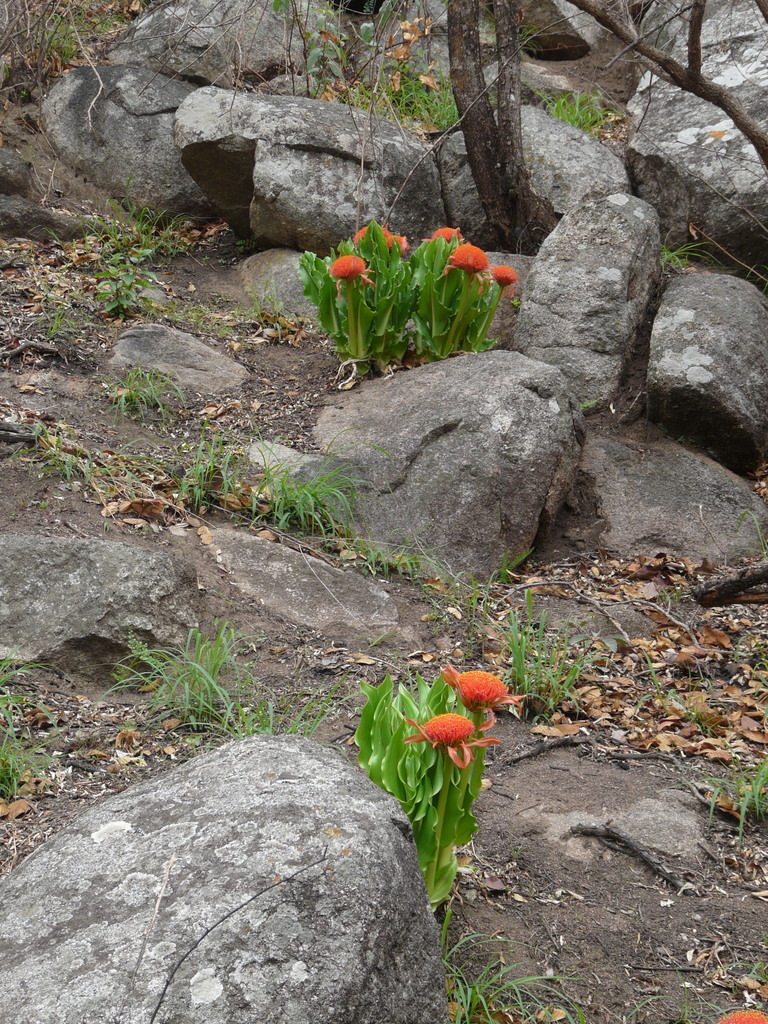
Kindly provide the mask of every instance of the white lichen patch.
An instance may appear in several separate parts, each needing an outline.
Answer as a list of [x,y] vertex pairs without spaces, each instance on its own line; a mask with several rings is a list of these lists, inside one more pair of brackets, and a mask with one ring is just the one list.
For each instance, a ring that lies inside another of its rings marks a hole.
[[205,968],[193,976],[190,981],[190,997],[193,1005],[206,1005],[215,1002],[224,992],[223,986],[215,974],[215,968]]
[[618,193],[607,197],[606,201],[616,206],[622,207],[629,203],[629,198],[626,194]]
[[[682,328],[687,324],[695,323],[696,315],[695,311],[691,309],[679,308],[670,314],[657,316],[654,325],[654,333],[671,329]],[[685,334],[685,330],[681,333]]]
[[305,962],[301,961],[296,961],[291,966],[289,973],[289,981],[296,983],[302,983],[308,980],[310,976],[310,973]]
[[133,826],[130,822],[124,821],[114,821],[103,826],[90,835],[94,843],[99,844],[115,840],[129,832],[133,831]]
[[706,368],[714,362],[712,357],[703,352],[697,346],[688,346],[681,352],[666,352],[658,364],[659,370],[673,377],[684,377],[690,384],[704,384],[710,382],[715,376]]
[[513,425],[514,419],[509,413],[499,410],[493,414],[490,421],[491,429],[496,432],[503,434],[507,433]]
[[611,282],[619,282],[622,276],[621,272],[618,268],[598,267],[595,273],[596,278],[599,280]]

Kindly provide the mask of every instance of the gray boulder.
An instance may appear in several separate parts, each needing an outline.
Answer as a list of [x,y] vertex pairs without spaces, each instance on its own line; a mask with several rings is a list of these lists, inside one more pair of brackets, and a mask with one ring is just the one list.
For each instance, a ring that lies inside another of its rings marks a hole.
[[[576,128],[554,118],[538,107],[523,105],[520,109],[525,161],[537,192],[551,201],[557,214],[562,215],[575,207],[589,195],[630,192],[630,184],[623,162],[598,141]],[[475,244],[486,246],[492,244],[493,237],[477,192],[469,165],[464,137],[461,132],[453,132],[440,148],[438,158],[443,194],[450,223],[460,226],[465,236]]]
[[294,250],[278,248],[265,250],[249,257],[237,266],[237,272],[243,287],[245,302],[254,304],[268,312],[317,319],[318,315],[317,307],[304,297],[303,286],[298,273],[300,254]]
[[341,456],[369,481],[356,504],[357,530],[385,543],[411,545],[430,554],[456,572],[465,571],[478,577],[489,576],[505,558],[526,551],[551,522],[572,482],[580,452],[582,421],[560,372],[515,353],[497,351],[454,358],[364,385],[356,391],[342,393],[321,412],[316,428],[316,438],[323,447],[340,449]]
[[185,171],[173,142],[172,131],[174,111],[193,89],[190,84],[173,80],[155,72],[137,67],[76,67],[55,83],[43,104],[43,119],[48,138],[62,160],[88,180],[115,196],[129,195],[138,204],[180,214],[205,215],[210,213],[210,203]]
[[218,393],[237,388],[250,376],[248,370],[232,358],[217,351],[195,336],[164,325],[152,324],[140,324],[121,333],[107,364],[110,370],[117,371],[139,365],[146,369],[153,368],[173,376],[176,383],[205,395]]
[[[242,236],[251,235],[261,248],[285,247],[324,253],[355,231],[360,210],[364,220],[389,221],[392,230],[419,238],[446,222],[435,163],[415,138],[406,136],[398,126],[347,106],[305,98],[234,93],[208,86],[193,93],[176,111],[175,137],[185,167],[210,198],[220,215]],[[361,181],[361,160],[366,164]]]
[[68,241],[84,235],[88,229],[88,221],[62,211],[42,207],[20,195],[0,195],[0,237],[18,237],[41,241],[47,241],[54,237],[62,241]]
[[385,590],[352,571],[346,572],[283,544],[279,544],[233,529],[221,528],[213,531],[210,552],[232,575],[231,579],[240,591],[255,598],[265,611],[287,621],[321,630],[345,626],[360,630],[390,628],[398,622],[398,612],[394,602]]
[[[646,73],[629,107],[638,127],[627,153],[639,195],[659,210],[662,234],[671,248],[690,242],[688,224],[694,224],[735,256],[749,264],[768,260],[768,244],[763,226],[768,220],[768,176],[756,152],[722,110]],[[727,88],[753,117],[762,120],[768,99],[768,50],[766,46],[766,26],[751,4],[734,4],[729,0],[710,0],[706,7],[702,36],[702,74]],[[662,28],[659,42],[683,61],[686,35],[677,21]]]
[[312,2],[301,6],[301,19],[275,12],[272,0],[174,0],[153,4],[138,17],[110,52],[110,63],[136,65],[173,77],[181,77],[199,84],[230,88],[245,77],[258,84],[290,70],[301,71],[304,65],[304,43],[306,35],[316,27],[316,14]]
[[667,439],[626,442],[611,438],[594,438],[585,444],[582,469],[592,480],[603,526],[598,545],[626,556],[641,554],[653,555],[660,552],[719,563],[759,554],[760,546],[756,525],[765,535],[768,530],[768,509],[745,481],[705,456],[698,455]]
[[527,48],[534,51],[536,55],[549,60],[575,60],[583,57],[605,37],[606,32],[590,15],[577,11],[565,0],[527,0],[525,7],[525,26],[536,31],[527,43]]
[[32,180],[31,165],[25,161],[13,150],[3,145],[0,149],[0,195],[16,195],[30,198],[32,191]]
[[[0,885],[0,931],[3,936],[0,980],[15,993],[3,1012],[4,1024],[85,1024],[162,1022],[217,1024],[448,1024],[438,927],[429,906],[407,820],[394,800],[378,789],[336,751],[296,736],[261,736],[228,745],[100,803],[39,848]],[[167,982],[160,1013],[152,1016]]]
[[660,276],[660,243],[657,214],[650,206],[635,197],[621,193],[589,201],[567,214],[543,243],[522,292],[520,312],[515,330],[515,348],[534,358],[555,365],[562,371],[580,402],[604,402],[614,394],[632,354]]
[[164,552],[151,552],[127,545],[91,539],[83,540],[9,534],[0,536],[0,656],[43,661],[65,670],[108,684],[110,668],[128,653],[127,641],[132,633],[152,643],[177,644],[197,622],[197,579],[193,570]]
[[692,441],[734,471],[745,473],[753,470],[768,457],[768,302],[758,288],[744,280],[718,274],[693,274],[674,279],[667,288],[653,326],[648,371],[648,409],[650,418],[664,427],[670,434]]

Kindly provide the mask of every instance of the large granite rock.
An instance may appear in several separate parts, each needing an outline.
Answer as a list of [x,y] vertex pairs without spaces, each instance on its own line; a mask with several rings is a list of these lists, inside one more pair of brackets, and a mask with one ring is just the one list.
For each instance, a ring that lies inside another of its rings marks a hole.
[[[523,105],[520,110],[525,161],[536,191],[550,200],[557,214],[561,215],[574,208],[589,195],[632,191],[623,162],[598,141],[574,127],[554,118],[538,107]],[[465,236],[475,244],[487,246],[492,244],[493,236],[477,192],[469,165],[464,137],[461,132],[453,132],[439,149],[438,159],[443,193],[450,224],[460,226]]]
[[232,358],[214,349],[195,336],[167,326],[158,324],[137,324],[120,335],[107,365],[113,371],[120,371],[133,366],[140,366],[146,369],[153,368],[172,376],[178,384],[206,395],[219,393],[239,387],[249,376],[248,370]]
[[[671,248],[690,242],[689,224],[695,225],[735,256],[749,264],[768,261],[768,245],[764,225],[768,220],[768,175],[756,152],[721,109],[658,79],[647,73],[642,80],[629,108],[638,127],[627,153],[639,195],[659,210],[662,234]],[[733,4],[732,0],[708,0],[702,32],[702,74],[728,90],[752,116],[763,122],[768,98],[768,28],[752,3]],[[651,39],[685,62],[685,19],[670,21],[665,5],[655,5],[657,21],[667,23]],[[649,19],[642,24],[646,32],[654,26]]]
[[592,480],[598,503],[598,513],[603,525],[598,545],[626,556],[664,552],[718,564],[760,553],[757,526],[765,535],[768,530],[768,509],[745,481],[705,456],[698,455],[669,440],[626,441],[610,438],[589,439],[584,449],[582,469]]
[[100,803],[38,849],[0,885],[0,984],[14,993],[3,1009],[4,1024],[103,1024],[107,1021],[227,1024],[448,1024],[438,927],[431,912],[406,818],[393,798],[380,791],[336,751],[298,737],[261,737],[235,742]]
[[620,193],[588,201],[566,215],[542,245],[522,292],[520,312],[515,330],[515,349],[560,368],[581,403],[602,403],[609,399],[618,387],[646,319],[660,275],[660,243],[657,214],[649,205],[632,196]]
[[555,515],[573,479],[579,457],[583,423],[560,372],[513,352],[496,351],[445,360],[341,394],[321,412],[315,435],[321,445],[339,451],[342,458],[369,482],[356,503],[357,529],[384,543],[405,544],[428,553],[452,569],[487,578],[505,558],[526,551]]
[[237,273],[243,287],[245,303],[255,305],[267,312],[283,313],[287,316],[305,317],[318,320],[318,308],[304,297],[303,285],[299,276],[300,254],[294,250],[277,248],[257,253],[238,264]]
[[524,11],[525,27],[534,31],[527,43],[527,49],[543,59],[554,60],[576,60],[583,57],[605,37],[606,31],[589,15],[578,11],[565,0],[526,0]]
[[242,236],[250,235],[261,248],[285,247],[322,254],[355,231],[358,219],[388,221],[394,231],[421,238],[446,222],[436,164],[414,137],[408,136],[397,126],[347,106],[305,98],[236,93],[208,86],[193,93],[176,111],[175,137],[185,167],[210,198],[220,215]]
[[128,640],[132,634],[151,643],[177,645],[197,623],[197,579],[193,570],[170,555],[106,541],[51,538],[34,535],[7,534],[0,536],[0,657],[14,656],[22,660],[44,661],[56,667],[108,685],[113,664],[129,653]]
[[230,89],[245,77],[259,84],[287,71],[299,72],[304,68],[305,37],[316,28],[316,12],[312,3],[301,4],[300,19],[293,18],[294,7],[278,13],[271,0],[180,0],[170,3],[155,3],[140,14],[110,52],[110,63],[136,65],[173,77],[182,77],[199,84],[211,84]]
[[55,237],[62,241],[69,241],[78,237],[83,237],[88,230],[88,220],[60,211],[42,207],[20,195],[0,194],[0,237],[10,238],[15,237],[27,238],[38,241],[48,241]]
[[751,282],[720,274],[693,274],[674,279],[667,289],[654,322],[651,338],[647,388],[649,416],[675,437],[681,436],[701,447],[733,471],[745,473],[755,469],[768,455],[768,300]]
[[2,146],[0,150],[0,195],[16,195],[28,198],[32,196],[33,186],[31,164],[22,159],[14,150],[7,146]]
[[210,214],[210,203],[185,171],[173,142],[172,130],[174,111],[194,87],[188,83],[170,79],[156,72],[133,67],[84,67],[73,69],[55,83],[43,105],[43,120],[49,140],[63,161],[94,184],[118,197],[129,195],[137,204],[181,214]]
[[323,630],[344,626],[362,630],[391,627],[399,621],[396,604],[384,589],[352,571],[346,572],[283,544],[276,543],[230,528],[219,528],[213,531],[210,552],[231,574],[230,580],[245,594],[255,598],[267,613],[297,624]]

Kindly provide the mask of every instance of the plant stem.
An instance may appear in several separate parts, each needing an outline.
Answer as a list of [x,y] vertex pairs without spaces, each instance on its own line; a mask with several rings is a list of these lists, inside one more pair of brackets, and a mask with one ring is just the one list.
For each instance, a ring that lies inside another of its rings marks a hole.
[[473,275],[463,271],[459,271],[465,274],[465,278],[459,307],[448,334],[442,347],[441,358],[445,358],[450,352],[454,350],[455,340],[463,323],[466,312],[470,304],[473,280]]
[[442,834],[448,795],[452,784],[453,774],[453,763],[447,754],[443,754],[443,781],[437,809],[437,821],[435,827],[435,831],[437,839],[437,851],[434,859],[429,866],[426,877],[427,890],[431,900],[437,868],[442,859],[443,849]]

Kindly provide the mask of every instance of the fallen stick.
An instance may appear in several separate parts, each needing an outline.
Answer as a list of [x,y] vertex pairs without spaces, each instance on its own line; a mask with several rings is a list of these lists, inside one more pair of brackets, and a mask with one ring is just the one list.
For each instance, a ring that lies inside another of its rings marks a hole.
[[571,834],[594,836],[606,841],[622,845],[639,858],[656,873],[677,889],[679,894],[684,894],[691,890],[695,895],[695,890],[692,884],[676,875],[668,869],[646,849],[619,830],[609,825],[596,826],[588,825],[575,825],[569,830]]
[[692,589],[691,594],[696,601],[704,607],[722,606],[728,604],[759,604],[768,603],[768,590],[755,590],[755,588],[768,586],[768,563],[755,568],[747,568],[728,576],[722,576],[702,586]]

